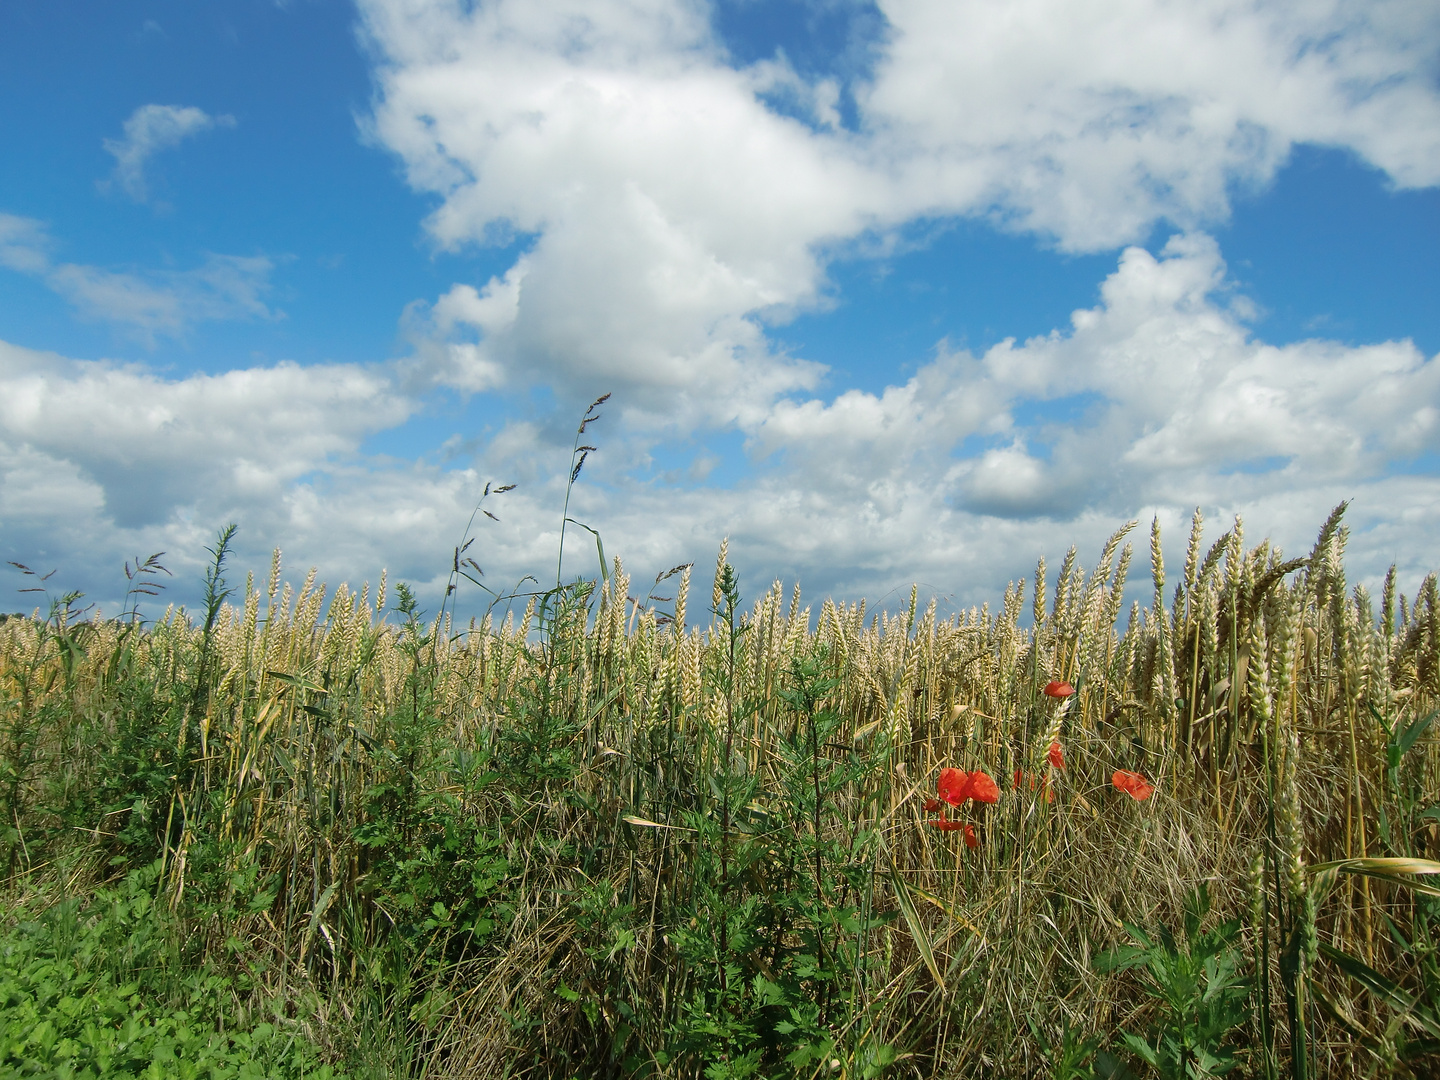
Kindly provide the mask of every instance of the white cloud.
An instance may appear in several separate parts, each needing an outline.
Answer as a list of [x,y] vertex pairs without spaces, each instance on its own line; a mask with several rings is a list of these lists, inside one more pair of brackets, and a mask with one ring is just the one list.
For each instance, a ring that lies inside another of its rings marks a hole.
[[[889,26],[870,82],[852,85],[859,126],[841,126],[835,84],[801,78],[777,60],[737,71],[713,36],[702,0],[361,0],[379,87],[368,136],[397,155],[413,188],[440,197],[426,228],[446,248],[523,238],[515,264],[488,282],[461,282],[408,315],[414,354],[391,370],[284,367],[167,382],[139,368],[9,358],[0,424],[5,491],[70,490],[85,530],[45,534],[78,557],[88,534],[197,553],[216,523],[237,516],[260,549],[272,541],[335,578],[372,576],[381,563],[410,578],[435,576],[484,479],[520,480],[481,545],[483,564],[501,581],[538,569],[553,552],[569,434],[550,422],[512,422],[479,449],[473,470],[375,462],[362,453],[363,438],[411,416],[423,391],[550,387],[566,410],[608,389],[617,394],[572,507],[640,572],[707,557],[728,533],[739,566],[802,576],[809,589],[881,596],[918,578],[968,601],[989,597],[1063,537],[1095,549],[1120,520],[1154,511],[1177,529],[1197,502],[1216,518],[1240,511],[1292,550],[1306,545],[1331,505],[1353,496],[1358,571],[1374,575],[1393,557],[1418,571],[1440,514],[1434,477],[1395,475],[1394,462],[1437,452],[1438,366],[1405,341],[1355,348],[1318,340],[1277,347],[1252,339],[1214,242],[1192,226],[1224,219],[1233,188],[1266,183],[1297,141],[1349,148],[1403,186],[1440,181],[1440,99],[1432,77],[1440,14],[1405,0],[1076,4],[1068,0],[881,0]],[[1096,305],[1050,335],[973,354],[942,350],[903,385],[819,397],[824,367],[774,350],[766,326],[826,302],[825,260],[845,245],[880,243],[920,215],[988,215],[1076,250],[1120,246],[1168,219],[1189,229],[1158,255],[1127,248]],[[180,278],[79,267],[59,277],[40,233],[20,219],[0,219],[0,263],[48,278],[77,302],[154,334],[177,332],[191,318],[264,313],[264,266],[199,280],[186,304]],[[707,432],[739,430],[757,466],[742,489],[667,487],[632,475],[664,439],[696,439],[694,472],[721,475]],[[769,106],[785,95],[804,122]],[[65,441],[77,417],[88,438]]]
[[849,390],[831,402],[781,403],[752,433],[752,446],[794,463],[782,482],[807,495],[814,514],[788,520],[788,534],[827,531],[826,520],[911,521],[918,529],[909,540],[889,534],[913,572],[939,574],[982,551],[992,567],[1011,553],[996,536],[1029,533],[1031,549],[1062,531],[1103,534],[1103,526],[1157,507],[1177,523],[1197,503],[1213,513],[1242,511],[1288,546],[1300,544],[1333,504],[1353,496],[1357,526],[1407,538],[1384,557],[1407,559],[1413,572],[1429,547],[1421,528],[1396,512],[1410,506],[1429,524],[1440,504],[1440,484],[1431,476],[1394,476],[1395,463],[1440,452],[1440,358],[1427,360],[1409,340],[1356,347],[1316,339],[1278,347],[1253,339],[1230,296],[1223,262],[1212,239],[1196,234],[1173,238],[1158,259],[1140,248],[1129,248],[1103,286],[1100,306],[1075,312],[1070,329],[1020,343],[1005,341],[979,357],[943,352],[905,384],[878,395]]
[[1078,4],[1057,0],[986,0],[958,5],[939,0],[879,0],[893,31],[871,84],[861,89],[862,109],[879,145],[902,162],[898,168],[913,196],[942,212],[966,212],[992,204],[1018,227],[1052,233],[1065,248],[1096,249],[1143,237],[1160,217],[1188,226],[1226,217],[1230,187],[1267,183],[1297,141],[1350,148],[1404,187],[1440,183],[1440,98],[1434,78],[1440,11],[1403,0],[1282,0],[1262,4],[1244,0],[1125,0],[1121,3]]
[[[22,561],[49,560],[89,588],[112,587],[122,558],[159,550],[172,552],[178,566],[193,565],[218,525],[233,519],[244,525],[250,559],[298,534],[292,523],[311,491],[370,479],[359,450],[365,437],[403,422],[418,405],[397,392],[390,372],[353,365],[297,366],[293,364],[167,379],[141,366],[73,360],[0,342],[0,506],[5,557]],[[327,530],[344,516],[333,504],[308,540],[311,555],[327,562],[327,545],[343,550],[345,541]]]
[[[1142,249],[1130,248],[1102,289],[1102,307],[1075,313],[1071,334],[994,347],[983,359],[990,377],[1040,401],[1089,392],[1103,400],[1092,423],[1066,424],[1055,440],[1056,449],[1088,457],[1124,441],[1128,446],[1105,471],[1128,478],[1130,498],[1155,499],[1157,481],[1169,484],[1191,471],[1197,478],[1278,458],[1292,464],[1282,483],[1361,481],[1383,472],[1389,462],[1440,449],[1440,365],[1427,361],[1408,340],[1354,348],[1316,339],[1277,347],[1252,340],[1241,318],[1222,301],[1225,269],[1214,241],[1202,234],[1173,238],[1158,259]],[[1241,483],[1227,474],[1226,487]]]
[[0,213],[0,266],[24,273],[41,273],[48,268],[47,248],[49,240],[41,223],[32,219]]
[[86,265],[63,264],[53,267],[46,276],[47,284],[74,305],[81,315],[130,327],[149,343],[157,336],[180,336],[196,322],[254,317],[269,318],[276,315],[262,298],[270,289],[268,277],[275,264],[265,256],[227,256],[210,254],[199,268],[187,271],[120,272]]
[[[741,486],[697,489],[635,482],[609,464],[626,453],[604,440],[596,486],[581,485],[571,510],[603,531],[607,547],[652,572],[685,559],[706,560],[724,534],[752,592],[773,574],[800,578],[813,593],[903,597],[914,579],[964,604],[997,598],[1006,581],[1027,573],[1042,553],[1054,563],[1071,541],[1090,559],[1113,528],[1131,516],[1160,515],[1176,558],[1194,505],[1204,506],[1214,538],[1237,512],[1249,521],[1251,543],[1268,534],[1292,553],[1306,551],[1321,520],[1341,499],[1352,499],[1352,576],[1376,581],[1398,559],[1405,587],[1412,590],[1433,559],[1428,531],[1440,521],[1440,484],[1433,476],[1396,473],[1395,462],[1440,452],[1440,358],[1427,359],[1408,341],[1352,347],[1321,339],[1274,347],[1250,335],[1215,243],[1202,234],[1175,237],[1158,258],[1137,247],[1124,252],[1096,307],[1075,312],[1070,327],[1024,342],[1006,341],[980,356],[943,350],[906,382],[875,393],[849,389],[829,400],[779,401],[762,420],[745,428],[756,466]],[[709,468],[711,452],[700,449],[695,461]]]
[[[1067,0],[880,0],[887,26],[869,81],[851,84],[860,120],[855,131],[840,126],[834,76],[801,77],[779,56],[742,70],[732,67],[699,0],[484,0],[361,0],[362,23],[374,48],[378,92],[368,136],[400,157],[412,186],[442,198],[427,228],[447,248],[523,236],[529,244],[508,272],[487,282],[461,283],[439,300],[430,329],[437,345],[416,347],[422,377],[473,390],[501,385],[546,384],[574,403],[613,389],[652,425],[680,433],[698,426],[755,425],[777,398],[814,393],[824,368],[772,349],[765,327],[826,303],[825,260],[845,245],[880,243],[916,216],[990,215],[1010,228],[1032,230],[1068,249],[1102,250],[1142,237],[1166,218],[1185,227],[1226,218],[1231,190],[1265,184],[1299,140],[1349,148],[1404,186],[1440,182],[1440,95],[1433,76],[1440,15],[1405,0],[1201,0],[1076,4]],[[770,107],[780,97],[805,123]]]
[[297,479],[337,458],[354,455],[363,436],[403,421],[416,406],[395,394],[387,373],[346,364],[302,368],[292,364],[166,379],[142,367],[69,360],[0,343],[0,431],[8,444],[72,463],[103,486],[107,513],[123,528],[162,522],[179,507],[280,498]]
[[[1254,340],[1228,298],[1224,264],[1211,237],[1194,234],[1174,237],[1158,258],[1139,248],[1128,248],[1101,289],[1102,305],[1073,313],[1071,328],[1019,344],[1008,339],[980,357],[943,353],[902,387],[889,387],[881,396],[852,390],[829,403],[779,404],[753,434],[758,450],[814,453],[817,475],[861,469],[860,480],[888,475],[926,454],[946,455],[972,435],[989,442],[949,467],[959,505],[995,511],[996,500],[1013,501],[1026,515],[1040,512],[1029,492],[1067,492],[1052,516],[1069,517],[1079,506],[1112,509],[1166,502],[1220,502],[1222,489],[1270,490],[1306,483],[1366,482],[1384,473],[1392,462],[1440,450],[1440,364],[1425,359],[1410,341],[1353,347],[1316,339],[1278,347]],[[1048,421],[1050,404],[1083,398],[1084,416]],[[1192,493],[1175,499],[1177,480]]]
[[[1410,591],[1433,558],[1433,530],[1440,525],[1440,481],[1395,470],[1395,462],[1440,452],[1440,364],[1403,341],[1353,347],[1317,340],[1277,347],[1254,339],[1240,317],[1216,245],[1202,233],[1175,238],[1158,258],[1136,247],[1123,253],[1095,308],[1076,311],[1068,328],[1024,342],[1007,341],[978,356],[942,350],[907,381],[876,394],[851,389],[829,399],[781,400],[744,425],[751,465],[742,485],[696,486],[681,467],[668,479],[640,479],[656,444],[653,429],[627,421],[617,398],[587,435],[596,445],[569,511],[595,527],[640,579],[687,559],[707,562],[724,535],[751,596],[776,575],[803,581],[809,593],[904,599],[913,580],[963,605],[993,599],[1043,553],[1054,563],[1072,541],[1091,559],[1107,534],[1128,517],[1160,514],[1177,558],[1191,508],[1203,505],[1217,535],[1235,512],[1246,515],[1252,542],[1267,534],[1293,553],[1307,549],[1321,520],[1341,499],[1353,499],[1351,577],[1375,580],[1396,559]],[[368,455],[363,440],[418,414],[405,367],[288,366],[167,380],[139,367],[74,361],[0,346],[0,514],[7,557],[79,567],[109,582],[123,557],[166,548],[194,561],[219,524],[234,519],[243,525],[238,565],[262,569],[271,543],[286,549],[291,566],[317,564],[328,581],[374,579],[379,567],[438,591],[452,546],[486,480],[522,485],[499,501],[474,550],[492,583],[506,584],[553,566],[572,425],[514,421],[477,446],[468,469]],[[595,548],[583,534],[569,541],[566,573],[592,573]],[[698,444],[694,470],[716,475],[718,450]]]
[[200,267],[184,271],[117,270],[76,263],[52,263],[49,253],[53,245],[41,221],[0,213],[0,266],[41,278],[54,291],[66,299],[82,317],[115,323],[125,327],[149,345],[159,336],[179,337],[197,322],[246,318],[273,318],[281,316],[264,299],[270,290],[269,276],[275,265],[269,257],[208,254]]
[[503,2],[463,11],[456,5],[371,4],[364,7],[367,28],[386,58],[376,74],[382,89],[372,135],[403,157],[411,184],[446,197],[428,225],[438,241],[451,247],[517,231],[536,239],[510,272],[473,295],[490,300],[486,315],[449,294],[449,318],[473,326],[488,358],[515,378],[566,388],[577,399],[610,389],[682,429],[695,422],[726,423],[759,413],[776,395],[815,386],[819,369],[770,352],[758,318],[816,301],[823,271],[812,245],[823,237],[845,238],[867,224],[855,194],[882,187],[842,144],[813,140],[806,125],[771,112],[756,96],[751,75],[727,68],[710,37],[704,6],[649,0],[643,3],[536,4]]
[[[672,561],[727,532],[754,560],[852,591],[885,591],[899,574],[994,585],[1022,550],[1037,556],[1062,522],[1095,542],[1146,506],[1178,524],[1196,502],[1218,513],[1263,508],[1283,543],[1300,543],[1336,501],[1357,495],[1356,527],[1372,528],[1391,511],[1366,498],[1404,488],[1416,507],[1437,504],[1426,478],[1387,477],[1390,461],[1435,449],[1436,369],[1405,341],[1354,349],[1320,341],[1275,348],[1251,340],[1213,241],[1191,228],[1157,257],[1127,249],[1097,308],[1076,314],[1072,328],[977,356],[943,353],[902,386],[816,398],[824,370],[770,350],[764,326],[824,301],[826,257],[846,244],[888,242],[888,230],[922,216],[985,215],[1073,250],[1102,250],[1145,235],[1163,219],[1187,226],[1226,218],[1231,190],[1266,184],[1298,141],[1349,148],[1403,186],[1440,181],[1440,99],[1432,73],[1440,20],[1407,4],[1128,1],[1117,6],[1043,0],[881,0],[889,26],[869,82],[853,85],[860,124],[841,129],[831,87],[804,80],[777,59],[737,72],[709,33],[704,6],[677,0],[593,5],[364,0],[361,11],[380,60],[372,137],[401,157],[412,185],[443,198],[428,227],[448,247],[526,234],[531,243],[506,275],[452,289],[432,312],[437,341],[465,345],[478,377],[434,375],[463,385],[548,384],[569,401],[614,388],[620,402],[672,418],[671,434],[735,425],[763,466],[742,491],[653,492],[614,476],[626,517],[606,519],[619,549],[632,545]],[[635,444],[610,458],[643,460],[654,418],[629,416]],[[780,115],[766,103],[779,95],[810,124]]]
[[104,149],[117,160],[112,179],[132,200],[142,203],[148,201],[149,193],[145,169],[148,161],[154,154],[177,145],[186,138],[218,126],[233,127],[236,121],[229,115],[213,116],[194,106],[147,104],[137,108],[123,124],[123,138],[103,140]]

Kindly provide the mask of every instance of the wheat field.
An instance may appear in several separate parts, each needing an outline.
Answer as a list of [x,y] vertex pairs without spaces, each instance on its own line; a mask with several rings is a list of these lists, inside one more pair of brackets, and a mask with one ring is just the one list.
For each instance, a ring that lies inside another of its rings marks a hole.
[[[79,894],[150,864],[156,903],[181,919],[193,961],[251,972],[250,998],[311,1000],[298,1024],[352,1072],[422,1076],[1100,1076],[1096,1045],[1124,1059],[1115,1033],[1154,1030],[1166,1014],[1134,968],[1099,962],[1140,929],[1179,928],[1187,898],[1204,882],[1214,923],[1237,919],[1238,974],[1252,987],[1242,1022],[1229,1033],[1238,1076],[1437,1075],[1428,1041],[1440,995],[1428,874],[1440,856],[1440,739],[1423,723],[1440,696],[1436,576],[1405,598],[1390,575],[1378,599],[1345,581],[1342,506],[1300,559],[1246,540],[1239,520],[1210,541],[1197,511],[1182,568],[1164,567],[1158,525],[1139,540],[1154,586],[1143,605],[1126,597],[1135,521],[1118,530],[1087,569],[1074,550],[986,607],[943,618],[915,592],[898,613],[826,600],[817,607],[779,582],[745,602],[723,546],[713,579],[689,566],[637,591],[616,559],[599,578],[512,600],[467,626],[420,615],[407,589],[397,617],[383,576],[373,590],[284,584],[281,561],[205,619],[174,608],[148,626],[131,617],[72,620],[67,606],[0,624],[10,896]],[[995,801],[946,802],[937,784],[944,768],[997,780]]]

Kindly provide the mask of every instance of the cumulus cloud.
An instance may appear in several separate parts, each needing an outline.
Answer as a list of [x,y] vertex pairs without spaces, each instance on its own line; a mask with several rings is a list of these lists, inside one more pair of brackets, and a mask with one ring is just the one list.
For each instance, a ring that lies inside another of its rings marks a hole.
[[[743,484],[697,483],[680,469],[669,480],[639,467],[656,447],[654,430],[626,423],[618,398],[586,436],[597,444],[570,505],[640,577],[688,560],[708,560],[724,535],[752,594],[776,575],[803,581],[810,592],[901,600],[914,580],[959,605],[981,602],[1071,541],[1092,555],[1120,521],[1157,514],[1178,546],[1194,505],[1202,505],[1218,533],[1235,513],[1294,553],[1305,549],[1331,506],[1352,498],[1352,574],[1375,579],[1396,559],[1408,589],[1426,569],[1440,517],[1440,486],[1396,464],[1440,452],[1440,358],[1426,359],[1408,340],[1352,347],[1320,339],[1275,347],[1251,335],[1214,241],[1203,234],[1182,234],[1157,255],[1128,248],[1102,286],[1100,304],[1074,313],[1069,326],[1023,342],[1008,340],[979,355],[942,348],[908,380],[877,393],[849,390],[828,398],[782,399],[742,425],[750,470]],[[474,549],[490,580],[503,584],[553,565],[571,431],[517,420],[476,445],[465,469],[434,459],[399,461],[366,453],[365,439],[418,414],[407,365],[266,368],[166,380],[141,367],[76,361],[0,346],[0,517],[10,558],[41,548],[55,561],[89,567],[99,537],[106,537],[109,577],[124,556],[163,548],[198,555],[217,525],[233,518],[245,527],[241,559],[262,568],[270,543],[334,581],[373,579],[379,567],[438,591],[449,553],[486,481],[516,481]],[[594,546],[575,540],[566,573],[594,571]],[[697,469],[713,469],[713,450],[695,447]]]
[[[362,24],[374,50],[378,91],[368,135],[400,158],[412,187],[441,197],[427,228],[444,247],[524,239],[515,265],[488,282],[460,282],[428,312],[434,347],[417,346],[417,377],[467,390],[538,382],[578,401],[613,388],[656,430],[754,424],[778,398],[811,396],[823,383],[823,368],[772,348],[766,329],[827,302],[826,260],[847,246],[883,244],[916,217],[983,216],[1072,250],[1103,250],[1139,239],[1165,219],[1187,229],[1226,218],[1231,190],[1265,184],[1299,141],[1349,148],[1404,187],[1440,182],[1440,95],[1434,77],[1440,15],[1404,0],[1276,0],[1135,1],[1121,5],[1078,5],[1061,0],[879,0],[885,21],[867,76],[846,75],[859,121],[842,125],[836,74],[800,75],[781,55],[738,68],[713,33],[710,7],[695,0],[485,0],[361,0]],[[992,455],[993,476],[1025,464],[1018,449]]]
[[53,262],[50,253],[54,245],[40,221],[0,213],[0,266],[37,277],[69,302],[82,317],[121,325],[151,346],[159,336],[180,337],[197,322],[245,318],[273,318],[280,315],[266,303],[274,261],[264,256],[206,255],[202,265],[185,271],[119,270],[83,264]]
[[625,553],[635,565],[662,569],[684,559],[705,559],[724,535],[741,570],[799,578],[816,592],[903,598],[914,580],[959,603],[980,603],[1047,554],[1053,562],[1072,541],[1091,557],[1119,522],[1158,514],[1178,558],[1193,507],[1202,505],[1217,536],[1238,512],[1249,522],[1252,542],[1267,534],[1292,553],[1307,550],[1320,521],[1342,499],[1352,499],[1352,573],[1375,580],[1396,560],[1408,589],[1432,566],[1427,531],[1440,522],[1440,491],[1431,475],[1411,475],[1396,463],[1440,453],[1440,358],[1427,359],[1407,340],[1352,347],[1321,339],[1276,346],[1254,338],[1214,240],[1203,234],[1181,234],[1156,255],[1135,247],[1123,252],[1095,307],[1074,312],[1070,325],[1024,342],[1006,341],[979,355],[942,348],[907,381],[875,393],[851,389],[828,399],[781,400],[745,432],[753,470],[741,486],[640,482],[617,470],[578,490],[571,509],[602,529],[608,549]]
[[117,160],[111,180],[104,183],[107,187],[112,181],[132,200],[142,203],[148,201],[149,193],[145,169],[150,158],[160,151],[174,147],[188,137],[218,127],[234,127],[235,119],[228,115],[213,116],[194,106],[147,104],[138,108],[124,121],[122,138],[103,140],[104,149]]
[[1399,462],[1440,450],[1440,367],[1406,341],[1354,347],[1316,339],[1276,348],[1252,337],[1215,241],[1205,234],[1180,234],[1156,256],[1139,247],[1127,249],[1102,287],[1099,306],[1074,312],[1070,327],[1021,343],[1008,339],[979,356],[944,348],[908,381],[875,394],[851,389],[832,400],[780,401],[748,434],[756,456],[782,455],[803,483],[852,503],[902,489],[906,477],[919,476],[934,514],[1069,521],[1087,512],[1126,518],[1139,506],[1227,505],[1239,497],[1259,499],[1284,490],[1370,483]]
[[472,332],[486,362],[517,379],[572,389],[577,400],[609,388],[682,429],[695,423],[725,424],[757,414],[777,395],[816,386],[819,368],[770,351],[761,320],[816,301],[823,274],[814,243],[851,236],[869,220],[855,198],[858,190],[883,203],[880,185],[841,143],[812,139],[807,125],[767,109],[748,74],[728,67],[711,37],[704,7],[651,0],[641,3],[436,5],[371,3],[363,11],[369,33],[383,54],[372,136],[402,157],[412,185],[445,196],[428,225],[437,241],[450,247],[519,233],[534,238],[510,272],[478,288],[465,283],[440,302],[450,326]]
[[291,483],[335,457],[353,454],[363,436],[405,420],[415,405],[395,396],[387,373],[350,365],[331,365],[303,368],[293,364],[166,379],[141,366],[71,360],[0,343],[0,430],[11,445],[71,463],[97,482],[105,493],[106,511],[123,528],[161,522],[178,507],[213,499],[272,499],[281,497]]
[[[109,379],[142,416],[140,388],[171,404],[169,418],[132,434],[133,445],[161,446],[190,410],[222,432],[213,446],[179,437],[186,455],[143,464],[161,478],[149,503],[135,494],[145,470],[121,471],[16,413],[0,417],[7,491],[67,490],[92,522],[193,550],[227,516],[335,577],[373,575],[377,563],[422,581],[444,571],[450,536],[486,479],[523,481],[482,543],[486,567],[500,579],[532,571],[554,550],[569,441],[544,421],[514,422],[476,449],[471,469],[379,462],[363,454],[364,435],[400,422],[436,386],[472,393],[549,387],[564,411],[612,389],[615,403],[572,507],[639,571],[708,556],[727,534],[738,563],[803,578],[811,589],[881,597],[917,578],[966,602],[985,598],[1065,537],[1096,548],[1121,520],[1154,513],[1178,530],[1197,503],[1215,518],[1242,512],[1292,550],[1305,545],[1331,505],[1350,497],[1362,573],[1376,574],[1395,556],[1414,571],[1440,518],[1440,490],[1395,464],[1437,452],[1437,365],[1405,341],[1354,347],[1318,340],[1277,347],[1254,339],[1205,223],[1224,220],[1233,189],[1266,184],[1297,141],[1347,148],[1405,187],[1440,182],[1440,97],[1433,77],[1440,13],[1404,0],[1210,0],[1078,6],[1065,0],[878,0],[888,25],[865,77],[844,76],[855,119],[845,124],[836,74],[800,75],[780,57],[738,68],[716,38],[703,0],[360,0],[378,88],[366,136],[396,155],[412,188],[438,198],[426,228],[440,247],[518,242],[514,264],[488,281],[461,281],[406,313],[411,354],[391,367],[234,371],[235,387],[55,359],[41,399],[73,403],[123,464],[129,428],[103,409]],[[975,354],[943,348],[910,379],[876,393],[825,387],[826,368],[773,347],[768,329],[827,302],[826,263],[837,251],[887,243],[908,222],[978,215],[1070,250],[1116,249],[1169,220],[1180,232],[1160,254],[1127,247],[1094,306],[1048,335]],[[0,263],[45,278],[92,313],[133,311],[132,326],[178,332],[142,285],[178,293],[179,280],[116,270],[58,276],[42,233],[20,219],[0,219]],[[739,431],[754,469],[742,487],[671,485],[640,470],[666,445],[693,445],[693,472],[723,477],[706,437]],[[250,455],[248,421],[311,394],[314,413],[264,429],[279,456]],[[262,315],[264,289],[210,284],[222,312]],[[34,399],[35,372],[12,360],[15,400]],[[234,392],[248,402],[228,420],[215,403]]]
[[1160,218],[1188,227],[1225,218],[1230,189],[1267,183],[1297,141],[1349,148],[1404,187],[1440,183],[1440,99],[1435,80],[1440,11],[1403,0],[1274,0],[1200,0],[1192,3],[1140,0],[1119,4],[1075,4],[1057,0],[988,0],[958,5],[939,0],[879,0],[892,31],[871,83],[859,88],[862,110],[879,146],[901,163],[896,168],[912,198],[945,213],[990,209],[1014,227],[1049,233],[1066,249],[1099,249],[1142,238]]
[[7,558],[51,557],[70,574],[112,577],[122,557],[165,549],[192,560],[218,522],[241,520],[256,540],[267,532],[282,537],[287,508],[303,501],[303,491],[333,476],[359,475],[358,455],[364,437],[406,420],[417,404],[395,392],[390,372],[351,364],[302,368],[292,364],[167,379],[142,366],[69,359],[0,342],[0,512]]

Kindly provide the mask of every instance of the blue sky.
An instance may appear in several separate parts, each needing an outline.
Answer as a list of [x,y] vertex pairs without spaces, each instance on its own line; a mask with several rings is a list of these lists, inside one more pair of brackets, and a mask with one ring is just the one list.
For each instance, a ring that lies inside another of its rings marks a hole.
[[1125,519],[1159,514],[1175,547],[1196,504],[1217,534],[1239,512],[1250,535],[1303,549],[1334,502],[1352,498],[1352,573],[1371,581],[1398,561],[1408,590],[1431,568],[1440,502],[1440,15],[1426,2],[1133,4],[1084,9],[1055,0],[953,3],[946,0],[489,0],[224,0],[211,4],[129,0],[98,6],[61,0],[0,7],[0,551],[114,605],[123,559],[164,549],[188,599],[207,540],[227,520],[240,522],[238,566],[263,569],[276,545],[296,576],[312,563],[333,583],[391,573],[433,587],[485,481],[516,482],[476,547],[499,581],[552,564],[572,428],[591,397],[614,392],[575,503],[639,579],[688,559],[708,565],[722,535],[754,593],[778,575],[816,594],[887,596],[919,579],[949,604],[980,602],[1075,542],[1084,562]]

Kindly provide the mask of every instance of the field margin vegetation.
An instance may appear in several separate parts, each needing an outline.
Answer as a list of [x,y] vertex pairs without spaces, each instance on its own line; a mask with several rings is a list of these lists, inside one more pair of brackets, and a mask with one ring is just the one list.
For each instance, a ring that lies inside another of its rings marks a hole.
[[[119,618],[83,611],[74,593],[0,626],[0,835],[7,867],[0,1063],[5,1075],[813,1077],[1433,1075],[1440,1062],[1440,807],[1440,630],[1434,574],[1408,599],[1389,575],[1378,602],[1345,580],[1343,504],[1302,559],[1246,542],[1240,520],[1206,547],[1199,511],[1169,597],[1158,524],[1150,532],[1151,603],[1124,605],[1134,521],[1116,531],[1087,572],[1072,548],[1052,580],[1044,563],[989,606],[943,619],[914,592],[899,613],[826,600],[816,611],[778,582],[747,604],[723,544],[701,618],[695,620],[691,565],[662,574],[641,596],[596,539],[600,574],[504,597],[484,619],[457,627],[449,605],[428,619],[408,586],[361,588],[285,583],[278,550],[264,585],[226,586],[229,530],[216,538],[203,608],[142,622],[138,605],[162,583],[158,558],[125,567],[132,591]],[[483,580],[468,535],[455,552],[452,588]]]

